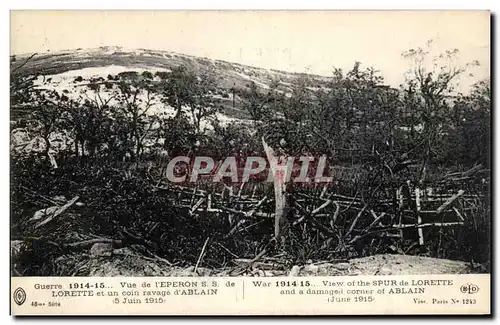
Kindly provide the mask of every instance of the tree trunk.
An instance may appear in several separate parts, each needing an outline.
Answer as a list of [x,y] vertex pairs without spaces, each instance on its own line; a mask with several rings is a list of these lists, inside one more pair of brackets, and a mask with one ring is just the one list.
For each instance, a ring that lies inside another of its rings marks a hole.
[[44,134],[43,137],[45,144],[45,156],[49,161],[50,159],[49,153],[50,149],[50,143],[49,136],[48,134]]
[[137,167],[138,167],[140,159],[142,147],[139,135],[137,133],[136,136],[136,140],[135,138],[136,144],[135,161]]
[[83,158],[85,157],[85,141],[84,139],[80,139],[81,155],[80,154],[81,158]]
[[77,159],[79,156],[79,151],[78,147],[79,139],[78,137],[75,137],[74,143],[75,149],[75,155]]
[[180,116],[182,109],[182,105],[181,105],[177,95],[176,96],[176,113],[174,117],[174,120],[177,120]]

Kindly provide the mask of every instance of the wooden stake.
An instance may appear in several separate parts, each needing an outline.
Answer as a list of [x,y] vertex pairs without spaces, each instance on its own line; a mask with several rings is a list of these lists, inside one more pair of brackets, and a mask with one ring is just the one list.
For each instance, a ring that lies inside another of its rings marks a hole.
[[[419,212],[420,212],[421,205],[420,198],[420,191],[419,187],[416,187],[415,190],[415,199],[417,218],[417,224],[420,225],[421,225],[422,221],[421,217]],[[423,229],[420,226],[418,229],[419,243],[420,245],[424,245]]]
[[207,239],[205,241],[199,256],[194,270],[194,273],[197,273],[198,266],[199,266],[202,259],[204,255],[206,247],[210,237],[207,237]]
[[199,199],[195,205],[191,208],[190,212],[191,216],[200,206],[204,201],[206,199],[202,197],[202,198]]
[[457,208],[453,207],[453,209],[457,215],[459,219],[463,222],[464,220],[463,216],[461,215]]
[[64,205],[57,210],[51,215],[37,224],[38,225],[35,225],[34,229],[36,229],[46,224],[51,221],[66,210],[72,205],[79,199],[79,196],[75,196],[74,198]]
[[208,211],[210,211],[212,208],[212,194],[208,194],[207,210]]
[[[397,190],[396,194],[399,205],[398,209],[399,217],[398,225],[400,226],[402,225],[402,221],[404,205],[404,198],[402,194],[402,187],[399,187]],[[404,240],[404,234],[402,229],[400,229],[400,235]]]
[[450,205],[459,197],[464,194],[464,192],[463,190],[459,190],[459,192],[448,199],[438,208],[436,212],[439,214],[442,212]]
[[288,222],[286,216],[288,209],[288,201],[286,198],[285,186],[284,182],[286,178],[286,173],[283,173],[283,178],[276,177],[276,171],[272,163],[274,159],[277,159],[274,154],[274,152],[271,147],[270,148],[262,137],[262,141],[267,158],[270,164],[271,169],[270,171],[274,176],[275,208],[275,227],[274,232],[276,240],[279,241],[281,240],[281,232],[282,228],[287,226]]
[[323,188],[323,189],[320,195],[320,198],[323,198],[326,193],[327,189],[327,188],[326,184]]
[[190,206],[192,206],[194,202],[196,196],[197,188],[196,186],[193,191],[192,198],[191,196]]
[[263,196],[265,197],[261,199],[246,215],[248,217],[252,217],[253,215],[260,206],[267,200],[267,196]]
[[240,186],[238,194],[238,198],[241,198],[242,191],[244,187],[245,183],[246,182],[242,182],[241,186]]
[[320,206],[311,212],[312,215],[314,215],[332,203],[332,200],[328,200],[325,202]]

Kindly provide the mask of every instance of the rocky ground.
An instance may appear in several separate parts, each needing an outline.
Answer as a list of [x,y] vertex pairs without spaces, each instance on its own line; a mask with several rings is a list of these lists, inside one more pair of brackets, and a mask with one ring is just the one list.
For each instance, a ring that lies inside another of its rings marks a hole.
[[191,266],[186,268],[171,265],[168,261],[157,257],[147,257],[139,254],[128,248],[122,248],[104,253],[90,254],[86,267],[89,276],[335,276],[358,275],[408,275],[431,274],[461,274],[475,272],[470,263],[432,258],[406,255],[379,255],[336,262],[320,262],[287,267],[276,261],[263,259],[263,262],[252,262],[248,260],[235,260],[235,267],[213,270],[202,267]]

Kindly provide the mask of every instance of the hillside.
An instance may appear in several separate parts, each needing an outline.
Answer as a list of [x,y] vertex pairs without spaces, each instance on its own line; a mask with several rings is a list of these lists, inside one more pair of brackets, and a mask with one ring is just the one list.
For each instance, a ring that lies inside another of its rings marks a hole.
[[[218,97],[223,107],[222,114],[222,120],[235,118],[242,119],[250,118],[248,114],[242,107],[242,99],[236,94],[233,102],[232,89],[247,89],[252,81],[260,92],[265,93],[269,90],[269,83],[277,82],[277,90],[286,94],[292,92],[292,85],[302,74],[293,73],[271,69],[265,69],[218,60],[203,58],[177,53],[165,51],[141,49],[126,49],[119,47],[100,47],[93,49],[79,49],[50,53],[38,54],[26,62],[30,54],[10,56],[16,60],[11,65],[11,71],[21,67],[15,72],[21,75],[40,75],[36,83],[43,88],[74,92],[85,83],[77,83],[73,80],[80,76],[84,78],[105,78],[110,75],[131,71],[142,72],[147,71],[154,73],[160,71],[166,71],[182,65],[197,73],[211,70],[217,78],[217,85],[222,96]],[[325,85],[329,78],[321,76],[307,74],[312,89]]]

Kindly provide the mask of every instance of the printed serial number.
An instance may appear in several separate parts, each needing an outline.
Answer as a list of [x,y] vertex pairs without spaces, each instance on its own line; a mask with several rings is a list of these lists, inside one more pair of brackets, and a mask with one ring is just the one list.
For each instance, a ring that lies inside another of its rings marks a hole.
[[463,304],[476,304],[476,299],[463,299]]

